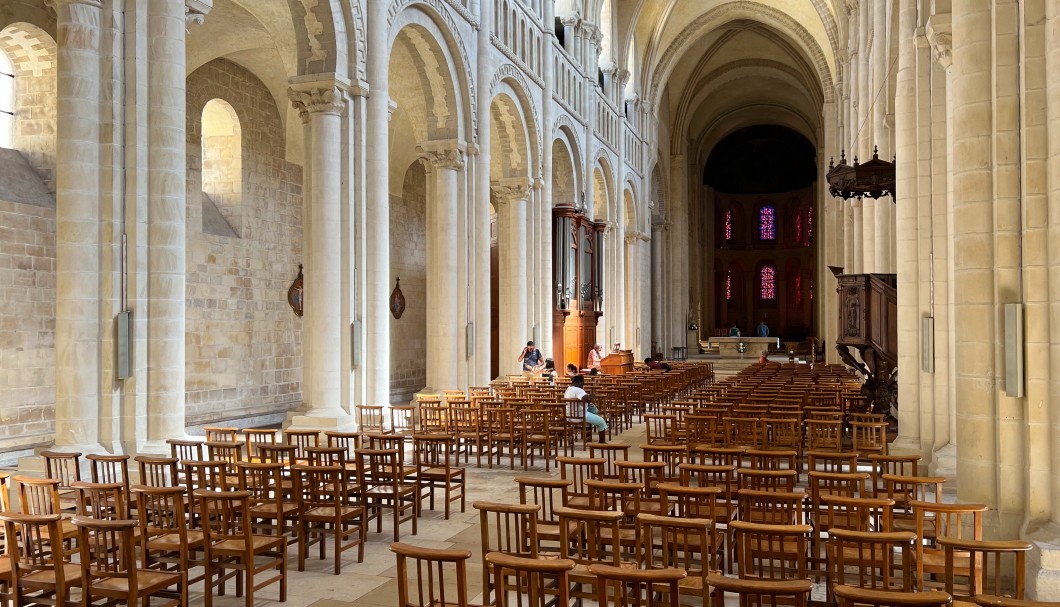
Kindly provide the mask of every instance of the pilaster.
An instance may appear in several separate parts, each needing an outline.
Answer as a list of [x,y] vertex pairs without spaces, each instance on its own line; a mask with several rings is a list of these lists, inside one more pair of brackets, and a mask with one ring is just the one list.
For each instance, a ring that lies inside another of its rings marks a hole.
[[500,337],[498,358],[500,362],[499,374],[518,373],[522,366],[515,360],[526,341],[532,338],[525,334],[528,320],[526,263],[527,247],[526,231],[527,225],[527,199],[532,185],[524,180],[496,181],[491,185],[492,199],[497,213],[499,291],[499,306],[500,312],[499,325]]

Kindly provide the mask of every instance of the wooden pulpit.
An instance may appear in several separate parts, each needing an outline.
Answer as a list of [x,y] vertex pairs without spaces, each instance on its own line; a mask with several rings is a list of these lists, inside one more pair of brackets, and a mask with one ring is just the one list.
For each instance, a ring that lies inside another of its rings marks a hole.
[[604,374],[611,375],[619,375],[631,372],[634,366],[633,359],[633,355],[631,350],[620,350],[609,354],[601,360],[601,370]]

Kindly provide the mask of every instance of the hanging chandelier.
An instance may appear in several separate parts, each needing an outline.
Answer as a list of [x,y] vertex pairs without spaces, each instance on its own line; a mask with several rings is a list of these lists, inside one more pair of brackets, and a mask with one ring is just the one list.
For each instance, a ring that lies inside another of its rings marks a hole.
[[895,195],[895,162],[880,160],[878,156],[878,147],[874,147],[873,156],[870,161],[859,164],[856,156],[852,165],[848,165],[843,151],[838,165],[834,165],[834,158],[830,159],[829,168],[826,177],[831,195],[845,199],[868,197],[875,199],[889,195],[894,203]]

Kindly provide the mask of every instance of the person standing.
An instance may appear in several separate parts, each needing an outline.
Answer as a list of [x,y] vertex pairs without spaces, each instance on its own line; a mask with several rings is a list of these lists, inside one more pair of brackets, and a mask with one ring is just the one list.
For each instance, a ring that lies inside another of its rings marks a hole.
[[736,322],[734,321],[729,331],[729,337],[741,337],[740,330]]
[[596,344],[590,352],[587,359],[586,368],[591,369],[600,369],[602,358],[602,344]]
[[530,373],[536,372],[543,368],[543,357],[539,349],[535,347],[534,341],[530,340],[526,345],[517,359],[522,363],[522,371]]
[[[606,444],[606,430],[609,428],[607,422],[599,415],[595,405],[591,404],[593,399],[584,389],[584,376],[580,375],[576,375],[571,379],[571,384],[566,390],[564,394],[564,400],[578,400],[586,403],[586,407],[584,416],[584,420],[595,428],[598,433],[598,443]],[[578,419],[576,413],[568,403],[567,417],[571,419]]]
[[757,337],[769,337],[770,333],[770,329],[763,319],[756,327],[756,333]]

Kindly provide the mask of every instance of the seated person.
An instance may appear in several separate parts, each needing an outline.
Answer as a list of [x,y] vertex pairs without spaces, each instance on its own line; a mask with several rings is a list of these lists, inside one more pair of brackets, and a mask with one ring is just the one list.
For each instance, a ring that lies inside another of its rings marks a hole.
[[[568,387],[564,394],[564,399],[579,400],[587,404],[586,410],[584,418],[586,422],[593,426],[598,432],[599,443],[606,444],[606,431],[608,427],[607,423],[602,417],[598,415],[596,407],[591,404],[593,399],[584,389],[584,376],[577,375],[572,378],[570,387]],[[567,417],[573,419],[577,418],[576,411],[571,408],[568,403]]]
[[589,354],[587,359],[586,368],[591,369],[600,369],[602,358],[602,344],[596,344]]
[[768,363],[768,352],[767,350],[763,350],[758,360],[758,364],[764,364]]
[[660,363],[655,361],[652,358],[648,357],[644,359],[644,362],[650,370],[660,370],[664,368]]
[[554,383],[554,379],[556,375],[556,370],[554,364],[554,360],[551,358],[546,358],[543,365],[543,369],[541,371],[541,377],[550,381]]
[[566,366],[566,371],[565,375],[568,377],[573,377],[579,374],[579,370],[578,370],[577,366],[572,363],[568,363]]

